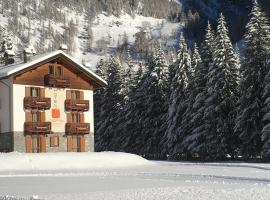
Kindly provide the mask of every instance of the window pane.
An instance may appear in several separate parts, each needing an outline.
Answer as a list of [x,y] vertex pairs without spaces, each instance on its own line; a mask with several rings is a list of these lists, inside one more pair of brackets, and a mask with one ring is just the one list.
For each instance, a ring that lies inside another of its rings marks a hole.
[[40,92],[39,88],[31,88],[31,96],[34,97],[39,97],[40,96]]
[[63,76],[62,75],[62,67],[58,66],[57,69],[58,78],[59,77]]
[[74,152],[77,152],[77,147],[78,149],[77,143],[78,145],[77,140],[77,136],[75,135],[73,135],[73,136],[72,140],[73,138],[72,143],[73,141],[72,147]]
[[49,74],[54,74],[54,70],[53,66],[49,66]]

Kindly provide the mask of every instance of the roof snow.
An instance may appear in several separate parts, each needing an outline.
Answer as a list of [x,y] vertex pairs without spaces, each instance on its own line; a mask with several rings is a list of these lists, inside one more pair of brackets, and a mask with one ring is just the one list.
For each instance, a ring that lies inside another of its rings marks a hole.
[[15,52],[12,50],[6,50],[5,52],[6,54],[11,56],[15,56]]
[[60,55],[61,55],[67,58],[73,62],[89,76],[94,78],[100,82],[103,84],[101,85],[107,85],[107,82],[103,79],[97,75],[92,71],[78,62],[73,58],[68,55],[62,51],[61,50],[57,50],[52,52],[36,56],[32,57],[32,61],[25,63],[22,61],[12,64],[6,66],[4,65],[0,66],[0,79],[3,79],[11,76],[19,72],[28,68],[30,68],[38,64],[55,56]]

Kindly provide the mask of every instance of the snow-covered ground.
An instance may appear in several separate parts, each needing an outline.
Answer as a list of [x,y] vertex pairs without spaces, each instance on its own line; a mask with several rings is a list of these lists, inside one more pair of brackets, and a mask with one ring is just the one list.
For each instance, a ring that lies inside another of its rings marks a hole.
[[[270,199],[270,164],[230,163],[203,163],[147,161],[135,155],[109,152],[105,153],[70,154],[70,161],[67,160],[69,156],[64,154],[59,154],[59,161],[57,155],[58,154],[44,155],[5,154],[0,156],[0,197],[6,195],[10,195],[27,198],[33,195],[38,195],[40,199],[48,199],[53,200],[66,199],[75,200],[79,199],[100,200],[104,199],[143,200],[211,200],[266,200]],[[8,164],[4,167],[3,163],[13,164],[18,168],[22,167],[25,170],[7,170]],[[30,166],[27,170],[27,163],[31,162],[35,167],[34,171]],[[24,162],[22,157],[26,158],[29,160]],[[16,156],[19,162],[14,162]],[[75,155],[81,157],[76,160]],[[53,163],[51,158],[57,159]],[[38,163],[43,163],[43,165],[38,165]],[[85,168],[80,166],[85,164]],[[63,171],[59,171],[62,167]]]

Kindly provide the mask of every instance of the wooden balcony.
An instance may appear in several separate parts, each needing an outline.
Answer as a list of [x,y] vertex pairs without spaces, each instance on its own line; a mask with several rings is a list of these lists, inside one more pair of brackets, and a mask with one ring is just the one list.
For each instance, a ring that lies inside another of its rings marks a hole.
[[69,134],[75,133],[84,134],[89,134],[90,132],[90,124],[88,123],[66,123],[66,133]]
[[47,86],[52,87],[56,87],[65,88],[70,87],[70,81],[67,79],[60,78],[52,74],[48,74],[44,76],[44,85]]
[[24,100],[24,108],[27,109],[35,109],[46,110],[51,108],[51,100],[50,98],[40,97],[25,97]]
[[65,105],[66,111],[81,111],[86,112],[84,111],[89,111],[89,101],[87,100],[78,100],[68,99],[65,101]]
[[39,133],[50,132],[51,130],[51,122],[25,122],[25,132],[35,133]]

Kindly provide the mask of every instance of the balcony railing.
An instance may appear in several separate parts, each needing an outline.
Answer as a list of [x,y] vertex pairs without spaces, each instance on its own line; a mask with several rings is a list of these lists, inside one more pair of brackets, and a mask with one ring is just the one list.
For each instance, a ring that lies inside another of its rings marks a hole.
[[70,87],[70,81],[68,79],[64,79],[56,76],[52,74],[48,74],[44,76],[44,82],[45,86],[53,87],[57,87],[64,88]]
[[38,133],[50,132],[51,130],[51,122],[25,122],[25,132]]
[[79,100],[67,99],[65,102],[65,107],[67,111],[89,111],[89,101],[87,100]]
[[50,109],[51,105],[51,100],[50,98],[40,97],[25,97],[24,100],[24,108],[27,109],[40,109],[45,110]]
[[85,134],[89,134],[90,132],[90,124],[88,123],[66,123],[66,133],[69,134],[76,133]]

